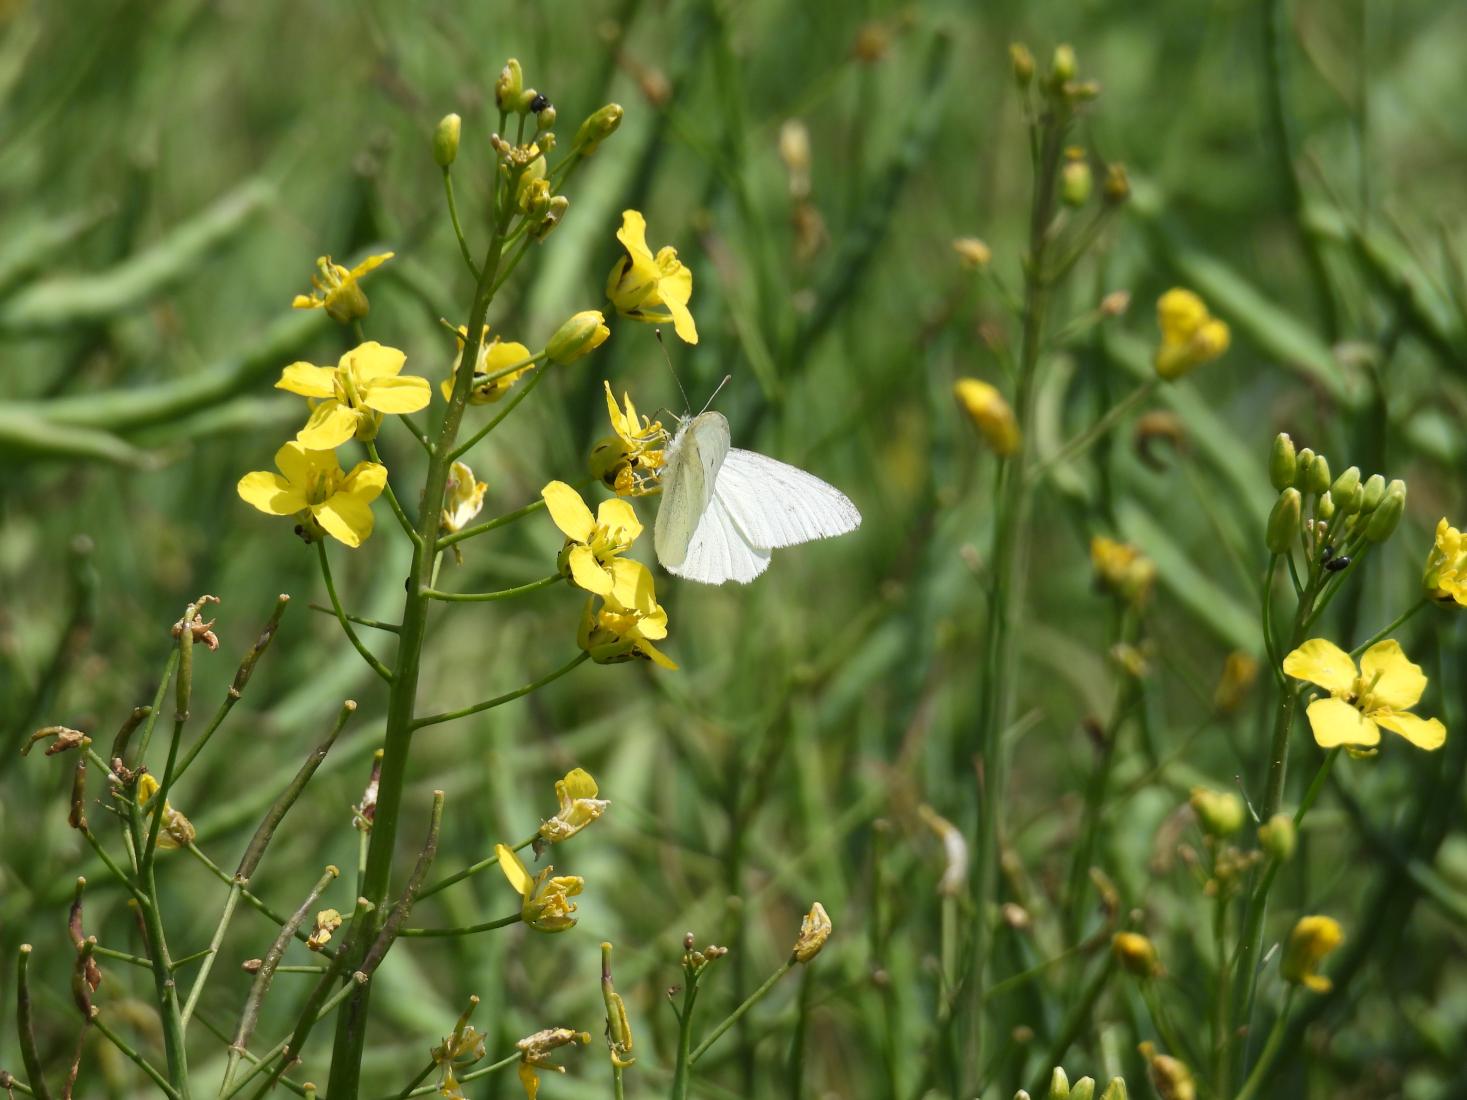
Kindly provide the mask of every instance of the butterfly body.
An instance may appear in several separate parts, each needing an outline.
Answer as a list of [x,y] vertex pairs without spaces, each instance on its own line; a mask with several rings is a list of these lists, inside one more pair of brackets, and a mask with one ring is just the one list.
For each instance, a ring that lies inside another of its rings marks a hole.
[[709,411],[692,418],[681,426],[668,447],[654,537],[658,559],[670,573],[702,583],[721,584],[729,580],[747,584],[765,571],[773,549],[847,533],[859,527],[861,516],[853,503],[841,492],[810,473],[760,454],[732,447],[728,421],[720,413]]

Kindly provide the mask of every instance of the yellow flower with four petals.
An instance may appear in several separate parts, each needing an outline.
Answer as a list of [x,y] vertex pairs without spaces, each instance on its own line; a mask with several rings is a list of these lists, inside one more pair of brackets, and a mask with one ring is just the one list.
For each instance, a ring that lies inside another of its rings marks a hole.
[[1326,639],[1315,637],[1287,655],[1282,670],[1289,676],[1325,688],[1330,695],[1311,702],[1306,712],[1316,742],[1324,748],[1372,749],[1380,743],[1380,726],[1397,733],[1419,749],[1435,750],[1445,742],[1446,730],[1440,719],[1424,719],[1409,712],[1425,691],[1427,680],[1420,667],[1409,660],[1394,639],[1374,644],[1362,655],[1358,671],[1350,655]]
[[[489,339],[490,327],[485,324],[476,359],[473,385],[467,402],[472,406],[498,402],[518,380],[534,368],[532,352],[522,343]],[[467,327],[460,324],[457,337],[457,353],[448,378],[439,384],[445,400],[451,400],[456,376],[460,366],[467,339]]]
[[288,442],[277,451],[274,460],[280,474],[257,470],[244,476],[236,486],[239,496],[258,510],[275,516],[298,516],[307,534],[314,537],[323,532],[351,547],[358,547],[373,530],[373,518],[370,506],[386,485],[387,468],[372,462],[360,462],[348,473],[344,473],[332,450],[309,450],[297,442]]
[[547,843],[556,843],[570,838],[601,816],[610,802],[597,798],[598,787],[593,777],[581,768],[575,768],[554,784],[560,808],[555,816],[542,822],[538,836]]
[[382,413],[403,414],[419,411],[429,403],[431,391],[426,379],[400,374],[406,358],[403,352],[370,340],[343,354],[335,368],[297,362],[286,367],[275,387],[316,401],[307,423],[297,434],[297,442],[312,450],[331,450],[354,437],[365,442],[375,437]]
[[664,669],[675,670],[678,666],[651,643],[667,636],[667,613],[656,600],[653,577],[641,563],[629,562],[635,569],[624,571],[615,590],[603,598],[599,607],[594,597],[586,602],[578,635],[578,645],[598,663],[608,664],[646,658]]
[[502,872],[522,897],[521,920],[536,930],[549,933],[565,931],[575,925],[576,919],[573,915],[578,907],[568,899],[582,892],[584,881],[580,876],[552,876],[553,867],[549,866],[533,877],[515,852],[504,844],[496,844],[496,855]]
[[1224,354],[1230,344],[1230,330],[1226,323],[1211,316],[1204,301],[1189,289],[1173,288],[1162,295],[1157,304],[1157,315],[1161,338],[1154,362],[1156,373],[1164,380],[1173,380]]
[[646,243],[646,223],[642,214],[635,210],[625,210],[617,238],[626,250],[626,256],[617,262],[610,273],[606,287],[607,297],[621,314],[636,320],[652,323],[672,323],[677,334],[685,343],[695,344],[699,341],[696,325],[688,306],[692,291],[692,272],[678,260],[676,249],[666,245],[654,256]]
[[308,295],[296,295],[291,303],[294,309],[324,308],[332,319],[344,325],[367,315],[370,306],[358,283],[362,277],[393,257],[393,252],[368,256],[363,262],[350,269],[333,262],[329,256],[318,257],[317,263],[320,273],[319,277],[312,276],[313,292]]
[[614,434],[597,442],[592,450],[589,461],[591,473],[620,496],[643,495],[655,487],[659,472],[665,463],[665,445],[669,435],[660,422],[638,414],[629,394],[624,394],[625,410],[618,406],[608,381],[604,383],[608,414]]
[[579,587],[596,595],[607,596],[619,585],[629,591],[635,587],[635,571],[646,569],[638,563],[619,556],[633,544],[643,529],[631,505],[619,498],[601,502],[595,517],[575,489],[563,482],[551,481],[541,492],[553,522],[568,539],[560,559],[561,569]]
[[1437,527],[1434,545],[1429,553],[1424,574],[1424,585],[1431,597],[1440,602],[1467,606],[1467,538],[1443,517]]

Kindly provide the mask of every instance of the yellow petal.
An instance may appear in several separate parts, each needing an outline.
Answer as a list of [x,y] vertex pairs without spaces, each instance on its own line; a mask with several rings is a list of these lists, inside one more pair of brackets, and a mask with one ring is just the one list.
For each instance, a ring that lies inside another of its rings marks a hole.
[[322,307],[325,303],[324,298],[320,298],[303,294],[298,294],[293,297],[291,305],[293,309],[309,309]]
[[623,210],[623,223],[616,236],[634,260],[644,260],[649,262],[653,260],[651,252],[646,243],[646,224],[643,216],[638,210]]
[[395,253],[389,252],[387,253],[368,256],[363,262],[351,269],[350,274],[353,278],[360,278],[393,257]]
[[672,670],[678,670],[678,665],[665,655],[650,642],[643,640],[638,643],[637,648],[651,659],[653,663],[665,669]]
[[387,480],[387,467],[377,463],[364,461],[354,466],[344,479],[338,493],[358,498],[365,503],[371,503],[385,488]]
[[373,527],[373,515],[368,501],[359,496],[338,492],[323,503],[311,506],[311,512],[322,528],[330,535],[351,548],[357,548],[371,534]]
[[1194,292],[1181,288],[1174,288],[1162,295],[1157,304],[1158,324],[1164,342],[1174,344],[1185,344],[1208,319],[1208,311],[1205,304]]
[[572,548],[568,556],[568,562],[573,582],[579,587],[589,592],[604,596],[610,593],[614,587],[612,577],[608,572],[597,560],[592,550],[587,545],[577,545]]
[[431,388],[426,379],[414,376],[401,376],[376,379],[369,383],[363,396],[363,403],[368,407],[384,413],[397,414],[416,412],[429,404],[431,397]]
[[284,368],[280,379],[274,387],[303,396],[317,398],[330,398],[334,392],[334,369],[327,367],[317,366],[304,361],[291,364]]
[[632,506],[626,501],[620,498],[613,498],[603,501],[598,507],[597,524],[609,531],[620,530],[625,541],[629,544],[635,541],[640,535],[643,529]]
[[596,525],[589,508],[576,490],[564,482],[552,481],[542,489],[542,495],[553,522],[571,540],[584,543],[590,539]]
[[1289,676],[1316,684],[1337,695],[1350,694],[1356,675],[1355,666],[1348,654],[1326,639],[1316,638],[1309,640],[1286,656],[1282,670]]
[[489,374],[523,363],[533,357],[528,348],[521,343],[500,341],[492,345],[487,351],[483,370]]
[[340,467],[332,451],[309,450],[297,442],[289,441],[279,448],[274,456],[275,465],[292,485],[304,489],[322,472],[339,471]]
[[256,471],[246,475],[238,481],[237,492],[245,502],[265,513],[280,516],[291,515],[307,507],[304,492],[291,486],[285,478],[268,471]]
[[1377,745],[1380,739],[1379,731],[1375,723],[1352,706],[1340,699],[1331,697],[1316,700],[1308,706],[1307,715],[1316,743],[1326,749],[1346,745],[1370,747]]
[[627,421],[622,412],[618,407],[608,381],[603,381],[609,419],[614,432],[619,438],[629,442]]
[[524,865],[515,852],[503,844],[496,844],[495,852],[501,869],[513,888],[525,898],[533,891],[533,881]]
[[361,413],[333,399],[329,399],[318,405],[312,412],[306,424],[297,434],[296,441],[308,450],[327,451],[339,446],[352,438],[356,431]]
[[398,349],[382,345],[374,341],[367,341],[345,353],[340,360],[340,366],[350,368],[359,382],[367,383],[395,376],[399,374],[405,362],[405,353]]
[[645,565],[632,559],[617,557],[608,566],[611,576],[609,591],[614,599],[621,607],[637,610],[648,610],[655,605],[652,575]]
[[1446,737],[1445,725],[1436,718],[1424,719],[1408,712],[1383,709],[1372,712],[1370,716],[1377,724],[1402,736],[1415,747],[1428,751],[1433,751],[1441,747]]
[[576,768],[566,774],[562,781],[567,796],[572,799],[594,799],[598,793],[598,788],[596,782],[590,774],[581,768]]
[[667,305],[676,333],[684,342],[694,346],[698,343],[698,334],[694,318],[685,304],[669,301]]
[[1420,667],[1409,660],[1396,640],[1388,640],[1375,644],[1363,654],[1361,661],[1361,680],[1376,706],[1397,710],[1407,710],[1419,701],[1428,682]]
[[527,1100],[537,1100],[539,1084],[538,1075],[534,1067],[527,1062],[522,1060],[518,1065],[517,1071],[520,1081],[526,1092]]

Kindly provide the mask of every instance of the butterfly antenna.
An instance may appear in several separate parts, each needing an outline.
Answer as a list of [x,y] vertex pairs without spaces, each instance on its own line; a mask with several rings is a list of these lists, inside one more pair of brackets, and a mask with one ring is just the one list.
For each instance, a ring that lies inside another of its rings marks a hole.
[[663,339],[660,327],[653,330],[654,334],[662,352],[665,364],[672,375],[684,402],[684,411],[690,413],[690,402],[675,369],[672,364]]
[[721,391],[731,380],[731,375],[725,375],[708,399],[702,411],[706,412]]

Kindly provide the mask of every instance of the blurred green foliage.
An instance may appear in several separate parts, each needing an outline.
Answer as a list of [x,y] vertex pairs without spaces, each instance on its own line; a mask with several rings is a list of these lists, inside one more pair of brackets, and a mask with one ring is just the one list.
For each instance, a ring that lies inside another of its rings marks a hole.
[[[703,988],[710,1025],[782,961],[811,899],[829,909],[836,931],[804,994],[792,978],[709,1057],[707,1096],[908,1096],[929,1056],[942,851],[915,811],[924,802],[965,827],[974,814],[972,657],[983,626],[990,467],[949,399],[958,374],[999,377],[990,346],[1015,340],[1011,320],[955,260],[952,237],[979,234],[1012,279],[1025,241],[1030,165],[1005,50],[1070,41],[1104,92],[1081,125],[1094,149],[1129,168],[1136,198],[1053,312],[1075,318],[1116,289],[1132,293],[1131,314],[1063,348],[1043,379],[1035,434],[1050,452],[1150,370],[1151,302],[1175,282],[1195,288],[1236,333],[1226,360],[1160,395],[1180,441],[1140,452],[1128,427],[1055,473],[1034,512],[1007,831],[1013,899],[1042,916],[1063,884],[1092,752],[1083,723],[1111,705],[1107,602],[1092,590],[1085,546],[1101,523],[1159,563],[1148,727],[1169,772],[1108,810],[1095,857],[1159,944],[1172,992],[1195,997],[1207,954],[1195,882],[1155,862],[1173,854],[1187,786],[1258,782],[1266,685],[1232,717],[1212,712],[1212,689],[1228,650],[1261,651],[1257,624],[1268,441],[1275,431],[1411,483],[1408,523],[1326,624],[1348,648],[1411,601],[1436,517],[1462,519],[1467,361],[1460,184],[1467,166],[1461,75],[1467,8],[1421,0],[1299,0],[1286,10],[1287,124],[1304,187],[1296,204],[1269,136],[1262,4],[617,2],[524,4],[234,0],[0,2],[0,1004],[0,1067],[19,1071],[11,983],[17,944],[32,942],[42,1050],[63,1067],[76,1040],[65,911],[77,873],[92,877],[87,929],[118,950],[141,950],[136,925],[65,821],[69,767],[14,751],[32,728],[59,721],[104,737],[154,690],[181,607],[204,590],[219,596],[220,652],[197,657],[198,710],[210,711],[280,592],[295,600],[246,697],[174,800],[224,867],[348,696],[361,705],[251,885],[278,909],[293,909],[325,864],[357,865],[351,816],[381,734],[383,690],[323,615],[313,553],[233,493],[297,426],[300,404],[269,389],[286,361],[331,362],[351,341],[319,314],[288,311],[319,254],[399,253],[372,282],[369,334],[404,349],[416,374],[444,378],[468,296],[428,143],[441,113],[464,115],[457,184],[470,238],[482,228],[494,75],[512,54],[558,107],[563,133],[608,98],[627,106],[624,127],[579,174],[568,218],[494,303],[494,330],[537,348],[570,311],[598,306],[621,209],[636,206],[693,269],[701,345],[669,350],[695,410],[728,374],[719,402],[739,443],[805,466],[845,488],[866,515],[858,536],[779,553],[767,578],[737,591],[659,582],[680,673],[587,666],[542,695],[419,737],[407,799],[421,817],[435,786],[448,794],[441,871],[482,858],[553,811],[552,781],[576,764],[595,774],[612,810],[555,857],[588,882],[576,930],[550,941],[522,929],[401,946],[381,972],[366,1080],[374,1094],[398,1090],[476,992],[495,1058],[540,1026],[600,1029],[599,941],[609,939],[641,1052],[628,1093],[660,1095],[676,1031],[665,1001],[686,930],[733,950]],[[1435,757],[1390,749],[1327,792],[1280,887],[1270,943],[1301,910],[1333,913],[1351,937],[1337,995],[1314,999],[1271,1095],[1435,1098],[1467,1090],[1459,1053],[1467,1039],[1467,838],[1461,831],[1467,720],[1461,626],[1431,608],[1407,630],[1453,738]],[[555,372],[474,464],[495,515],[531,501],[549,478],[576,480],[604,423],[603,378],[647,407],[683,405],[649,330],[623,322],[598,354]],[[557,589],[509,604],[439,610],[421,695],[451,708],[531,680],[571,656],[580,601]],[[994,1081],[1010,1090],[1031,1080],[1081,972],[1065,965],[989,1006],[1002,1031],[1029,1030],[997,1053]],[[466,545],[459,588],[500,588],[543,576],[561,539],[542,515]],[[1136,993],[1117,987],[1066,1061],[1146,1087],[1134,1044],[1152,1035]],[[392,620],[407,559],[379,504],[379,536],[337,568],[351,610]],[[172,853],[160,865],[178,952],[208,943],[223,889],[198,863]],[[230,1030],[272,924],[245,911],[232,928],[199,1018]],[[512,912],[515,897],[493,871],[433,898],[416,924],[475,923]],[[147,972],[108,962],[98,1001],[149,1052],[157,1045]],[[812,146],[810,209],[796,212],[778,142],[787,119],[805,122]],[[93,1036],[81,1095],[127,1095],[132,1071]],[[601,1095],[607,1081],[599,1038],[544,1095]],[[1053,945],[1011,928],[998,946],[1010,974],[1048,957]],[[306,986],[280,976],[260,1033],[283,1033]],[[383,439],[386,461],[411,485],[420,456],[406,435]],[[787,1074],[798,998],[809,997],[802,1085]],[[1122,791],[1149,771],[1138,749],[1117,763]],[[515,1096],[513,1075],[493,1075],[473,1096]],[[324,1033],[298,1078],[323,1077]],[[1323,257],[1327,299],[1306,262],[1305,241]],[[348,912],[346,879],[327,899]]]

